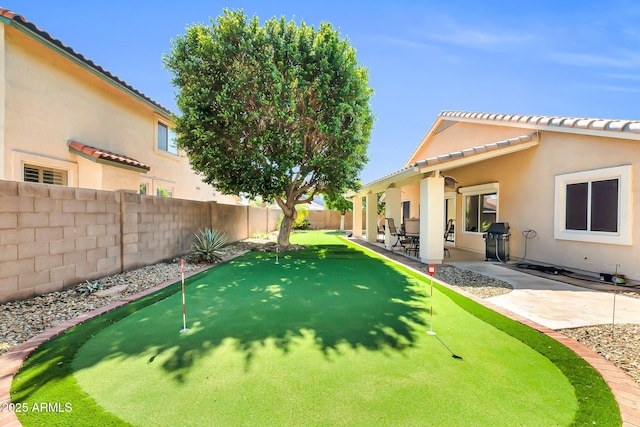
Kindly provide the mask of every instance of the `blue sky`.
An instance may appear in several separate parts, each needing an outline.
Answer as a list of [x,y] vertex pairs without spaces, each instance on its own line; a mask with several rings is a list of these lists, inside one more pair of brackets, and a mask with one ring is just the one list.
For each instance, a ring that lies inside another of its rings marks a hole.
[[175,91],[170,82],[170,75],[162,66],[161,55],[170,49],[172,40],[192,23],[205,22],[219,15],[223,8],[240,9],[264,19],[283,16],[316,25],[324,21],[332,23],[356,48],[358,61],[369,69],[371,86],[374,90],[372,108],[376,118],[368,153],[370,161],[361,175],[362,181],[367,182],[401,168],[441,111],[454,110],[518,114],[627,119],[640,119],[640,1],[595,1],[565,2],[551,1],[519,2],[496,0],[489,2],[433,1],[429,0],[363,1],[180,1],[113,0],[106,2],[67,0],[0,0],[1,7],[12,10],[175,112]]

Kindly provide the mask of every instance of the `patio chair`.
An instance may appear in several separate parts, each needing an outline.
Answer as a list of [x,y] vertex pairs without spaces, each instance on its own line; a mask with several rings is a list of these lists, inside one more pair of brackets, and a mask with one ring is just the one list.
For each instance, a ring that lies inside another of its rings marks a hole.
[[383,225],[377,227],[377,235],[376,242],[385,244],[384,243],[385,241],[385,226]]
[[[445,231],[444,236],[444,240],[446,246],[446,242],[454,242],[454,219],[449,219],[447,222]],[[445,246],[444,247],[444,252],[450,259],[450,253],[449,249]]]
[[445,237],[445,242],[454,242],[454,229],[455,225],[454,224],[455,220],[450,218],[447,222],[445,230],[444,239]]
[[419,255],[420,231],[420,220],[415,218],[407,218],[404,223],[405,227],[404,228],[405,235],[409,244],[407,247],[403,242],[404,250],[405,254],[411,255],[412,251],[416,257]]
[[395,225],[394,218],[387,218],[387,226],[389,229],[391,236],[396,237],[396,242],[392,246],[392,248],[395,247],[399,244],[403,245],[408,242],[408,239],[405,239],[406,235],[403,229],[398,230]]

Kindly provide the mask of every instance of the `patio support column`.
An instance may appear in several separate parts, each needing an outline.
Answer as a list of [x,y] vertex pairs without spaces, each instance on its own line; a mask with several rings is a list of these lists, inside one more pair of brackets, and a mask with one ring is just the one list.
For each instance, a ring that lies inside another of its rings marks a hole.
[[352,223],[352,229],[353,237],[362,237],[362,197],[358,194],[353,198]]
[[423,263],[441,264],[444,257],[444,226],[445,222],[444,211],[444,205],[445,201],[444,196],[444,178],[436,174],[438,176],[424,178],[420,182],[420,258]]
[[366,237],[367,241],[371,242],[375,242],[377,237],[377,193],[366,194]]
[[[389,188],[385,191],[386,195],[385,204],[386,204],[385,213],[385,218],[393,218],[397,229],[401,226],[401,188]],[[390,251],[397,238],[391,236],[389,228],[386,226],[385,233],[385,246]]]

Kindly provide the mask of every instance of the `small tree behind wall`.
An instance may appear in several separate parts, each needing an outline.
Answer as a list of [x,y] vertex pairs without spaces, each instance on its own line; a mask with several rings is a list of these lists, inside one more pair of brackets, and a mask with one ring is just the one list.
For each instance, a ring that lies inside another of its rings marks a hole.
[[367,70],[356,62],[355,49],[326,22],[317,28],[273,18],[260,25],[258,17],[249,18],[241,11],[227,11],[208,25],[194,25],[174,40],[172,49],[164,58],[165,66],[172,72],[174,85],[178,88],[177,101],[182,116],[176,118],[177,144],[188,155],[192,168],[203,175],[205,181],[227,194],[247,193],[251,197],[261,196],[265,202],[275,201],[285,214],[278,237],[279,246],[288,246],[291,227],[296,217],[296,206],[310,202],[316,194],[355,186],[359,174],[367,160],[366,153],[372,122]]

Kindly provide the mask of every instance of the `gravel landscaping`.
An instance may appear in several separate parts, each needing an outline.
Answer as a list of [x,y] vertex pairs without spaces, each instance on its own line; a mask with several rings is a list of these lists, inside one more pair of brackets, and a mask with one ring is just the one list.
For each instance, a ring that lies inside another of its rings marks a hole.
[[562,333],[570,337],[595,351],[620,368],[633,378],[636,383],[640,384],[640,324],[617,324],[613,326],[609,325],[601,325],[559,330]]
[[[24,300],[0,304],[0,355],[51,327],[84,313],[123,298],[134,294],[180,276],[180,267],[178,259],[171,263],[160,263],[121,273],[101,278],[90,283],[86,282],[65,290],[50,293]],[[251,249],[252,245],[248,243],[235,243],[223,249],[224,258],[245,250]],[[185,262],[184,269],[186,273],[200,268],[204,265]],[[109,295],[114,289],[121,290]],[[96,288],[88,291],[97,284]],[[100,296],[103,292],[107,296]]]
[[[0,354],[4,354],[14,347],[55,325],[111,302],[136,293],[165,281],[179,277],[180,273],[179,262],[161,263],[102,278],[91,283],[84,283],[73,288],[36,297],[25,300],[0,304]],[[559,331],[597,352],[623,370],[640,385],[640,324],[621,324],[614,327],[610,325],[600,325]],[[489,298],[510,292],[513,288],[508,283],[449,265],[441,265],[434,277],[481,298]],[[225,257],[260,246],[261,242],[240,242],[225,247]],[[185,273],[202,267],[202,264],[185,263]],[[620,292],[629,296],[640,298],[640,294],[636,292]],[[112,295],[100,296],[100,291],[113,290]]]
[[[513,288],[510,284],[503,281],[486,276],[467,270],[448,265],[439,265],[433,277],[449,284],[455,288],[459,288],[476,296],[484,299],[498,296],[511,292]],[[426,267],[423,272],[427,273]]]

